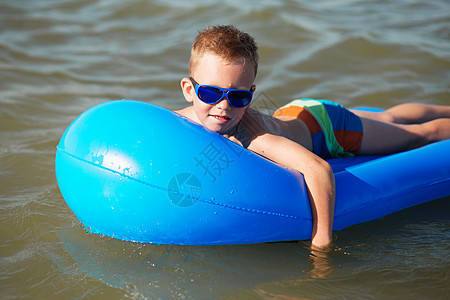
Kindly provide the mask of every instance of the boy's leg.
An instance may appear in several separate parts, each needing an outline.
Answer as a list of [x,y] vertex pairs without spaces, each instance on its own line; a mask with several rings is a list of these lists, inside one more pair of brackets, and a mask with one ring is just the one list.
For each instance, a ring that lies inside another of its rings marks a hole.
[[430,105],[426,104],[410,103],[405,103],[393,107],[382,112],[369,112],[365,111],[351,110],[351,111],[361,117],[368,118],[381,121],[393,123],[406,124],[413,124],[422,123],[436,119],[441,118],[450,118],[450,106]]
[[359,154],[362,155],[367,155],[388,154],[413,149],[427,144],[433,142],[450,138],[450,118],[438,119],[420,124],[395,124],[361,117],[363,128],[363,138]]

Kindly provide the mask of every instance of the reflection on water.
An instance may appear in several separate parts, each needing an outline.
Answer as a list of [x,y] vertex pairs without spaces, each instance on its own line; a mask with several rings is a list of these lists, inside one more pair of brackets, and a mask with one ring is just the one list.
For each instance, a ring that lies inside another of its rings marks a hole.
[[179,88],[179,80],[186,75],[190,46],[198,30],[210,24],[234,24],[254,35],[259,45],[261,59],[254,105],[270,111],[297,97],[330,98],[348,106],[374,106],[382,108],[409,101],[449,105],[449,85],[450,54],[448,0],[347,1],[216,1],[174,1],[66,0],[24,1],[4,0],[0,3],[0,212],[1,227],[0,293],[3,298],[127,298],[202,299],[223,297],[232,299],[365,298],[412,298],[445,299],[448,295],[449,198],[442,199],[371,222],[337,232],[337,246],[328,253],[312,251],[304,243],[279,243],[255,245],[204,247],[162,246],[129,243],[88,234],[82,229],[58,191],[54,171],[55,148],[64,130],[75,117],[88,108],[107,100],[127,98],[146,101],[175,110],[186,105]]
[[[52,254],[52,260],[59,270],[70,278],[84,278],[111,288],[108,293],[121,292],[139,299],[147,297],[151,299],[160,297],[198,299],[229,297],[236,299],[247,299],[253,297],[290,299],[303,298],[365,298],[367,291],[375,298],[390,298],[390,294],[402,298],[433,296],[433,299],[443,299],[446,292],[446,273],[448,269],[448,213],[449,205],[447,199],[441,199],[406,210],[384,218],[337,232],[337,242],[328,250],[311,249],[309,242],[275,243],[252,245],[216,246],[165,246],[124,242],[82,231],[76,221],[72,227],[59,230],[56,234],[62,248]],[[399,287],[409,284],[408,291]],[[422,277],[430,271],[428,279]]]
[[321,278],[325,278],[333,272],[334,268],[332,264],[332,260],[331,257],[332,251],[341,251],[342,249],[337,247],[333,247],[329,249],[322,249],[318,248],[310,247],[310,253],[309,258],[312,262],[312,269],[310,272],[310,277],[316,279]]

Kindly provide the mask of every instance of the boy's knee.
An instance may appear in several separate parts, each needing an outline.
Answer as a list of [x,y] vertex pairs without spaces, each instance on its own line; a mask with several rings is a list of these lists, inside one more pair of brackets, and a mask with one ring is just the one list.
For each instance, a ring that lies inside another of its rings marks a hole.
[[396,117],[392,114],[388,112],[384,112],[386,113],[383,113],[381,117],[382,117],[382,121],[392,123],[399,123]]
[[368,118],[370,118],[381,121],[391,123],[397,123],[397,119],[395,115],[390,113],[388,110],[387,111],[376,113],[376,115]]
[[441,140],[448,139],[450,136],[450,119],[439,119],[424,123],[425,128],[426,126],[426,138],[427,138],[429,142],[435,142]]

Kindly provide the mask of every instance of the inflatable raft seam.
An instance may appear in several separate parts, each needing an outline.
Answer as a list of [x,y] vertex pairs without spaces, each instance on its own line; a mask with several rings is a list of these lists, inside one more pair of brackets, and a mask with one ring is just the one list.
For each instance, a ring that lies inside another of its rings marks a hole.
[[[152,184],[119,172],[95,163],[86,160],[82,158],[72,154],[57,146],[56,149],[71,157],[80,161],[99,168],[103,170],[109,171],[113,173],[123,177],[143,184],[157,189],[165,192],[169,192],[173,193],[174,191]],[[261,210],[245,208],[217,202],[199,199],[198,201],[214,205],[247,212],[254,213],[264,214],[294,219],[300,219],[309,220],[311,219],[301,218],[296,216],[279,213],[272,212]]]
[[233,209],[238,210],[254,213],[265,214],[281,217],[296,219],[311,220],[306,218],[301,218],[297,216],[290,215],[279,213],[272,212],[261,210],[256,209],[252,209],[225,204],[212,201],[203,200],[199,200],[199,201],[215,205]]
[[57,146],[57,150],[59,150],[63,152],[63,153],[80,161],[107,171],[109,171],[113,173],[124,177],[125,178],[135,181],[154,188],[164,191],[168,191],[167,189],[141,180],[119,172],[103,166],[86,160],[70,153],[58,147]]

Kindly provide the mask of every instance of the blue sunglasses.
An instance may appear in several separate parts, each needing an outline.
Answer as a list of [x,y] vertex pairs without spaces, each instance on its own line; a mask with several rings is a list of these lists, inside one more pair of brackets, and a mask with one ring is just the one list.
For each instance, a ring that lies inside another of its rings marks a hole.
[[203,102],[207,104],[215,104],[221,101],[225,97],[231,106],[238,108],[243,108],[250,104],[253,94],[252,90],[232,89],[226,89],[219,87],[208,85],[200,85],[191,77],[189,77],[192,83],[195,87],[195,92],[199,99]]

